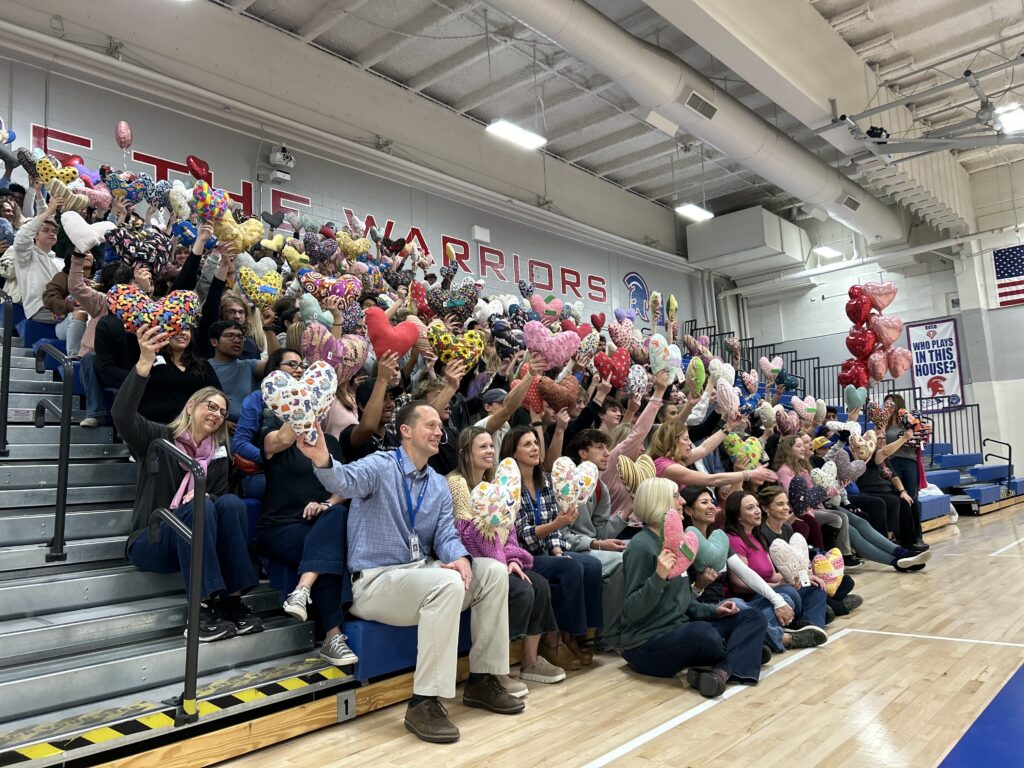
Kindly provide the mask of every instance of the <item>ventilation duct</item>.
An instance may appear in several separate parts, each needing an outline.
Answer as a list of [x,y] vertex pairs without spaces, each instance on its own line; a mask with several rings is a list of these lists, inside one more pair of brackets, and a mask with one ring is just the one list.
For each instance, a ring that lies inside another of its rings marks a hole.
[[710,144],[766,180],[799,198],[806,204],[826,210],[831,217],[864,236],[873,245],[905,241],[907,228],[900,212],[885,205],[698,73],[677,57],[630,34],[581,0],[488,0],[488,4],[528,26],[615,81],[638,103]]

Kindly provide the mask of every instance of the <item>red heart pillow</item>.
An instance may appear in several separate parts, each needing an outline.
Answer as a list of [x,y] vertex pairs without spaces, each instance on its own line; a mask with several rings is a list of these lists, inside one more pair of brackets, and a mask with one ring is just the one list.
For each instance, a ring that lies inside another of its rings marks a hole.
[[575,376],[568,376],[559,383],[546,376],[541,376],[537,381],[542,398],[556,412],[562,409],[571,409],[576,402],[580,388],[579,383]]
[[614,388],[622,388],[626,383],[631,362],[629,352],[625,347],[620,347],[611,357],[602,351],[597,353],[594,357],[594,366],[603,379],[610,382]]
[[420,328],[407,320],[392,327],[383,310],[378,307],[371,307],[365,310],[365,322],[370,342],[374,349],[375,355],[379,358],[387,352],[393,352],[400,356],[405,355],[416,343],[420,334]]

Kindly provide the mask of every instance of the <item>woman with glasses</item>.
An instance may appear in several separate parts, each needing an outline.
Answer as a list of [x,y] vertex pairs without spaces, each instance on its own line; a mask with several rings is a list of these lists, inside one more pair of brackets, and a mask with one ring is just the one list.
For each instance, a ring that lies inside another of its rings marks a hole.
[[176,459],[165,453],[157,453],[155,473],[145,459],[153,441],[166,439],[195,460],[203,470],[206,477],[202,580],[197,587],[202,604],[198,639],[203,642],[262,631],[263,624],[242,601],[240,596],[259,582],[247,548],[245,506],[238,497],[227,493],[230,463],[226,422],[228,400],[220,390],[207,386],[191,395],[176,418],[167,425],[153,422],[138,413],[158,351],[169,341],[157,328],[143,327],[138,333],[140,356],[133,370],[129,372],[113,403],[112,416],[117,430],[141,464],[126,557],[140,570],[163,573],[181,572],[188,592],[191,587],[191,545],[178,536],[165,520],[152,528],[154,510],[167,507],[188,528],[193,526],[194,486],[192,474],[185,471]]

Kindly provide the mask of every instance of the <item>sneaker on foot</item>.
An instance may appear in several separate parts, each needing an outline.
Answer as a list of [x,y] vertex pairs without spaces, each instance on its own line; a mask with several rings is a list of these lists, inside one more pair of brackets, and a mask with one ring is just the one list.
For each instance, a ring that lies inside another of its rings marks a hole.
[[912,553],[907,550],[902,550],[902,552],[898,551],[894,560],[894,567],[899,571],[906,571],[918,566],[922,567],[930,558],[932,554],[928,551],[917,553]]
[[309,588],[304,586],[297,586],[286,598],[282,606],[284,612],[293,617],[303,621],[307,621],[307,605],[312,603]]
[[863,604],[863,598],[856,594],[850,593],[841,601],[847,610],[851,612]]
[[244,603],[238,596],[233,598],[225,598],[220,604],[220,613],[224,619],[234,624],[237,635],[244,635],[253,634],[263,631],[264,627],[261,619],[255,615],[251,608]]
[[827,625],[833,622],[836,616],[834,611],[832,607],[826,604],[825,609],[825,624]]
[[104,425],[99,418],[95,417],[86,417],[79,422],[79,426],[85,428],[98,428]]
[[714,698],[721,695],[726,690],[727,674],[724,670],[711,670],[704,668],[688,668],[686,677],[687,685],[699,692],[703,697]]
[[[234,636],[237,632],[235,625],[230,621],[224,619],[215,608],[206,603],[202,603],[200,609],[199,630],[198,634],[200,642],[211,642]],[[187,626],[183,634],[188,637]]]
[[772,650],[770,646],[766,643],[762,645],[761,662],[762,666],[770,662],[772,657]]
[[464,706],[482,708],[500,714],[517,714],[525,710],[525,703],[520,699],[509,694],[495,675],[485,674],[475,682],[467,682],[464,687],[463,702]]
[[446,709],[435,697],[425,699],[414,705],[411,700],[407,709],[404,722],[406,728],[423,741],[434,743],[453,743],[459,741],[460,733],[458,729],[450,720]]
[[347,636],[341,633],[337,633],[325,639],[321,647],[319,654],[320,658],[336,666],[349,666],[358,663],[358,656],[351,650],[347,644]]
[[824,644],[827,640],[827,633],[822,629],[814,625],[808,625],[797,629],[789,628],[784,636],[784,645],[785,643],[785,637],[788,635],[789,641],[786,647],[791,649],[808,648],[815,647]]
[[525,698],[529,693],[529,687],[523,682],[507,675],[496,675],[499,682],[506,692],[510,695],[516,698]]
[[519,678],[523,680],[545,684],[554,684],[566,679],[566,674],[564,669],[551,663],[542,656],[538,656],[533,664],[521,668]]
[[843,554],[844,569],[855,569],[860,567],[863,565],[863,561],[855,555],[851,554],[847,555]]

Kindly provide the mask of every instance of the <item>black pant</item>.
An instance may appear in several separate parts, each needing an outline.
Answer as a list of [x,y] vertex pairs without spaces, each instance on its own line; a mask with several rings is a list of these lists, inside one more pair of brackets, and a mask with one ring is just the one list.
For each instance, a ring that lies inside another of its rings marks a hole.
[[523,570],[529,581],[525,581],[515,574],[509,574],[509,627],[510,639],[515,640],[525,636],[542,634],[549,632],[556,631],[558,627],[552,607],[551,588],[546,579],[536,571]]
[[919,540],[921,533],[920,516],[914,512],[914,508],[892,491],[873,487],[863,492],[882,501],[885,506],[888,531],[895,534],[897,542],[902,546],[906,547]]

